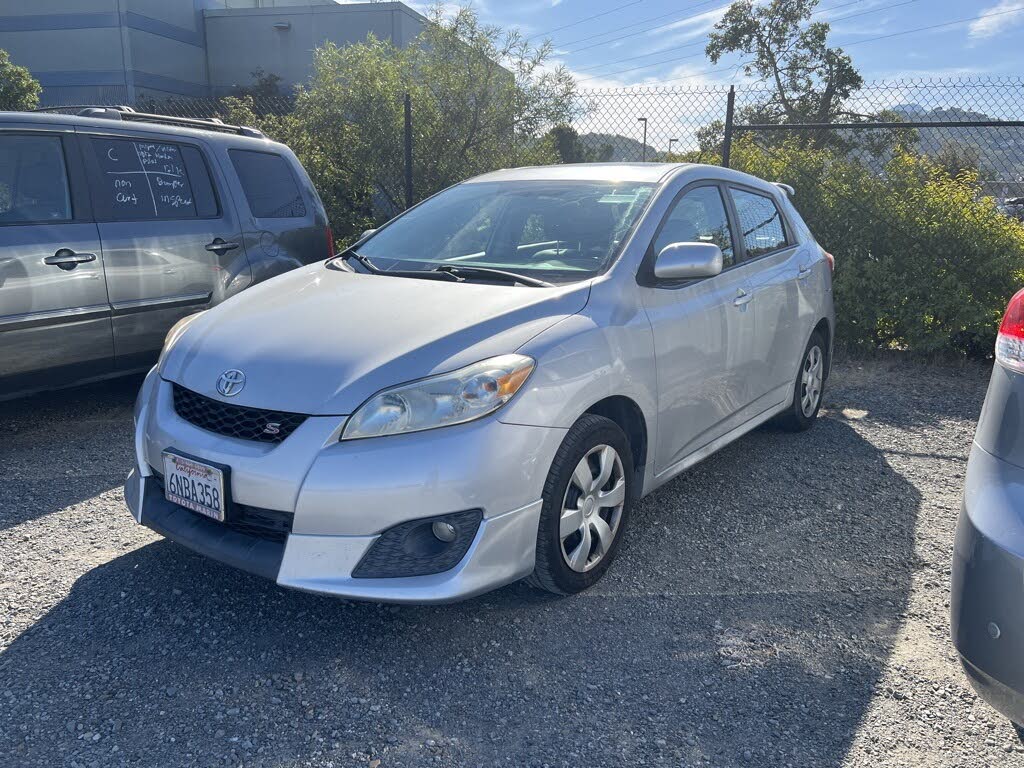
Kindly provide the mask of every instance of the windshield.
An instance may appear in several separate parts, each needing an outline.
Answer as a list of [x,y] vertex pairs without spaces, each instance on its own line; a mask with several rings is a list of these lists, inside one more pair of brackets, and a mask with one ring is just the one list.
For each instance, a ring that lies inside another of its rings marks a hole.
[[357,247],[356,251],[382,270],[430,270],[438,268],[479,267],[509,271],[550,282],[571,282],[595,276],[616,256],[623,241],[642,212],[654,188],[653,184],[582,181],[536,181],[467,183],[453,187],[420,204]]

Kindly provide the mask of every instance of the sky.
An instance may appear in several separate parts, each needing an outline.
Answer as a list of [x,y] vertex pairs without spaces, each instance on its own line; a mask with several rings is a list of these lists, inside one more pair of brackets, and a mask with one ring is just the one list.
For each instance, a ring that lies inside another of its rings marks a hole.
[[[723,0],[472,0],[483,21],[507,28],[517,27],[535,44],[549,38],[554,45],[554,62],[566,65],[576,76],[580,88],[615,88],[638,85],[694,86],[743,82],[732,56],[713,67],[702,52],[708,35],[729,4]],[[813,19],[828,21],[832,28],[830,43],[845,49],[866,81],[908,78],[1019,76],[1024,69],[1024,0],[821,0]],[[430,1],[406,0],[421,11],[430,6]]]

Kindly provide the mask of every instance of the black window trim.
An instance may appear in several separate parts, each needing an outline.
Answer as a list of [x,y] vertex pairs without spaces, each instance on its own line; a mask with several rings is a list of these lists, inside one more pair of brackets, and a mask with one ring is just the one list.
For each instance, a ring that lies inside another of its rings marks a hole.
[[[734,182],[724,182],[727,201],[727,205],[734,220],[734,229],[741,234],[739,248],[743,258],[737,259],[732,268],[761,260],[798,247],[800,243],[793,236],[794,229],[786,214],[784,207],[780,205],[771,192],[765,191],[752,186]],[[747,251],[745,239],[742,235],[742,230],[739,226],[739,218],[731,192],[734,189],[769,199],[778,211],[783,230],[785,241],[783,245],[770,251],[754,256],[750,256]],[[736,247],[734,237],[734,248]]]
[[[227,148],[228,158],[250,215],[254,219],[260,221],[290,221],[307,219],[315,215],[315,211],[304,193],[304,186],[301,179],[296,175],[291,158],[280,152],[262,149],[253,149],[246,147],[232,146]],[[304,211],[301,216],[279,216],[275,217],[257,216],[252,210],[252,206],[241,177],[235,164],[234,152],[269,155],[279,158],[284,164],[294,183],[299,197],[303,205]]]
[[0,129],[0,138],[11,136],[46,137],[57,139],[60,144],[71,212],[71,218],[56,220],[23,221],[8,223],[0,223],[0,228],[26,226],[65,225],[79,223],[89,223],[93,221],[92,212],[85,183],[84,170],[77,154],[72,132],[62,131],[52,128],[37,130],[19,129]]
[[[137,134],[105,133],[100,131],[77,132],[79,139],[79,150],[86,160],[86,177],[99,178],[102,173],[98,163],[91,151],[91,140],[95,138],[121,140],[133,142],[170,144],[179,147],[190,147],[198,152],[207,174],[217,208],[215,215],[178,217],[158,216],[139,218],[102,217],[98,212],[104,208],[93,199],[94,219],[97,224],[120,224],[146,222],[215,221],[225,217],[225,208],[206,148],[202,144],[192,141],[182,141],[175,137],[168,139],[161,136],[148,136]],[[89,184],[89,194],[93,196],[93,185]],[[196,193],[193,187],[192,192],[194,202]],[[189,183],[192,188],[192,180],[189,176]]]
[[733,247],[733,264],[722,269],[721,275],[746,263],[745,252],[736,239],[737,228],[735,214],[730,197],[727,193],[727,183],[717,179],[700,179],[687,184],[674,196],[651,238],[637,272],[636,280],[640,286],[665,289],[676,289],[686,287],[710,278],[678,279],[660,279],[655,276],[653,270],[656,257],[654,246],[679,201],[693,190],[704,187],[714,187],[718,189],[726,215]]

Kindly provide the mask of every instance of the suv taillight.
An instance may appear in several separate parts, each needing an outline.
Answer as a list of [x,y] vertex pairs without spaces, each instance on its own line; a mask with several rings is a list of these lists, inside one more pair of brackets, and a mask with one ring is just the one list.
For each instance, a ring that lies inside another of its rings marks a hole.
[[335,242],[332,229],[329,225],[325,230],[327,244],[328,258],[334,258],[335,254]]
[[835,258],[832,254],[828,252],[824,252],[824,255],[829,265],[831,273],[834,273],[835,269]]
[[1024,372],[1024,290],[1020,290],[1012,297],[1005,312],[998,334],[995,350],[996,360],[1003,365],[1018,372]]

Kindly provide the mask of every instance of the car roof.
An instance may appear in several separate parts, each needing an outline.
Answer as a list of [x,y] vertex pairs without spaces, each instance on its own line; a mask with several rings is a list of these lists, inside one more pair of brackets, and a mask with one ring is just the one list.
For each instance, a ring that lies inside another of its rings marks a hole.
[[103,117],[91,117],[50,112],[20,112],[0,111],[0,126],[14,124],[22,125],[57,126],[76,127],[101,131],[120,130],[138,135],[172,136],[209,140],[220,140],[241,145],[258,145],[265,146],[272,141],[265,138],[250,137],[213,129],[193,128],[165,123],[152,123]]
[[470,179],[465,183],[474,183],[540,180],[591,181],[616,181],[660,183],[673,172],[689,167],[691,164],[663,163],[641,163],[610,162],[604,163],[563,164],[557,165],[524,167],[500,170],[488,173]]

